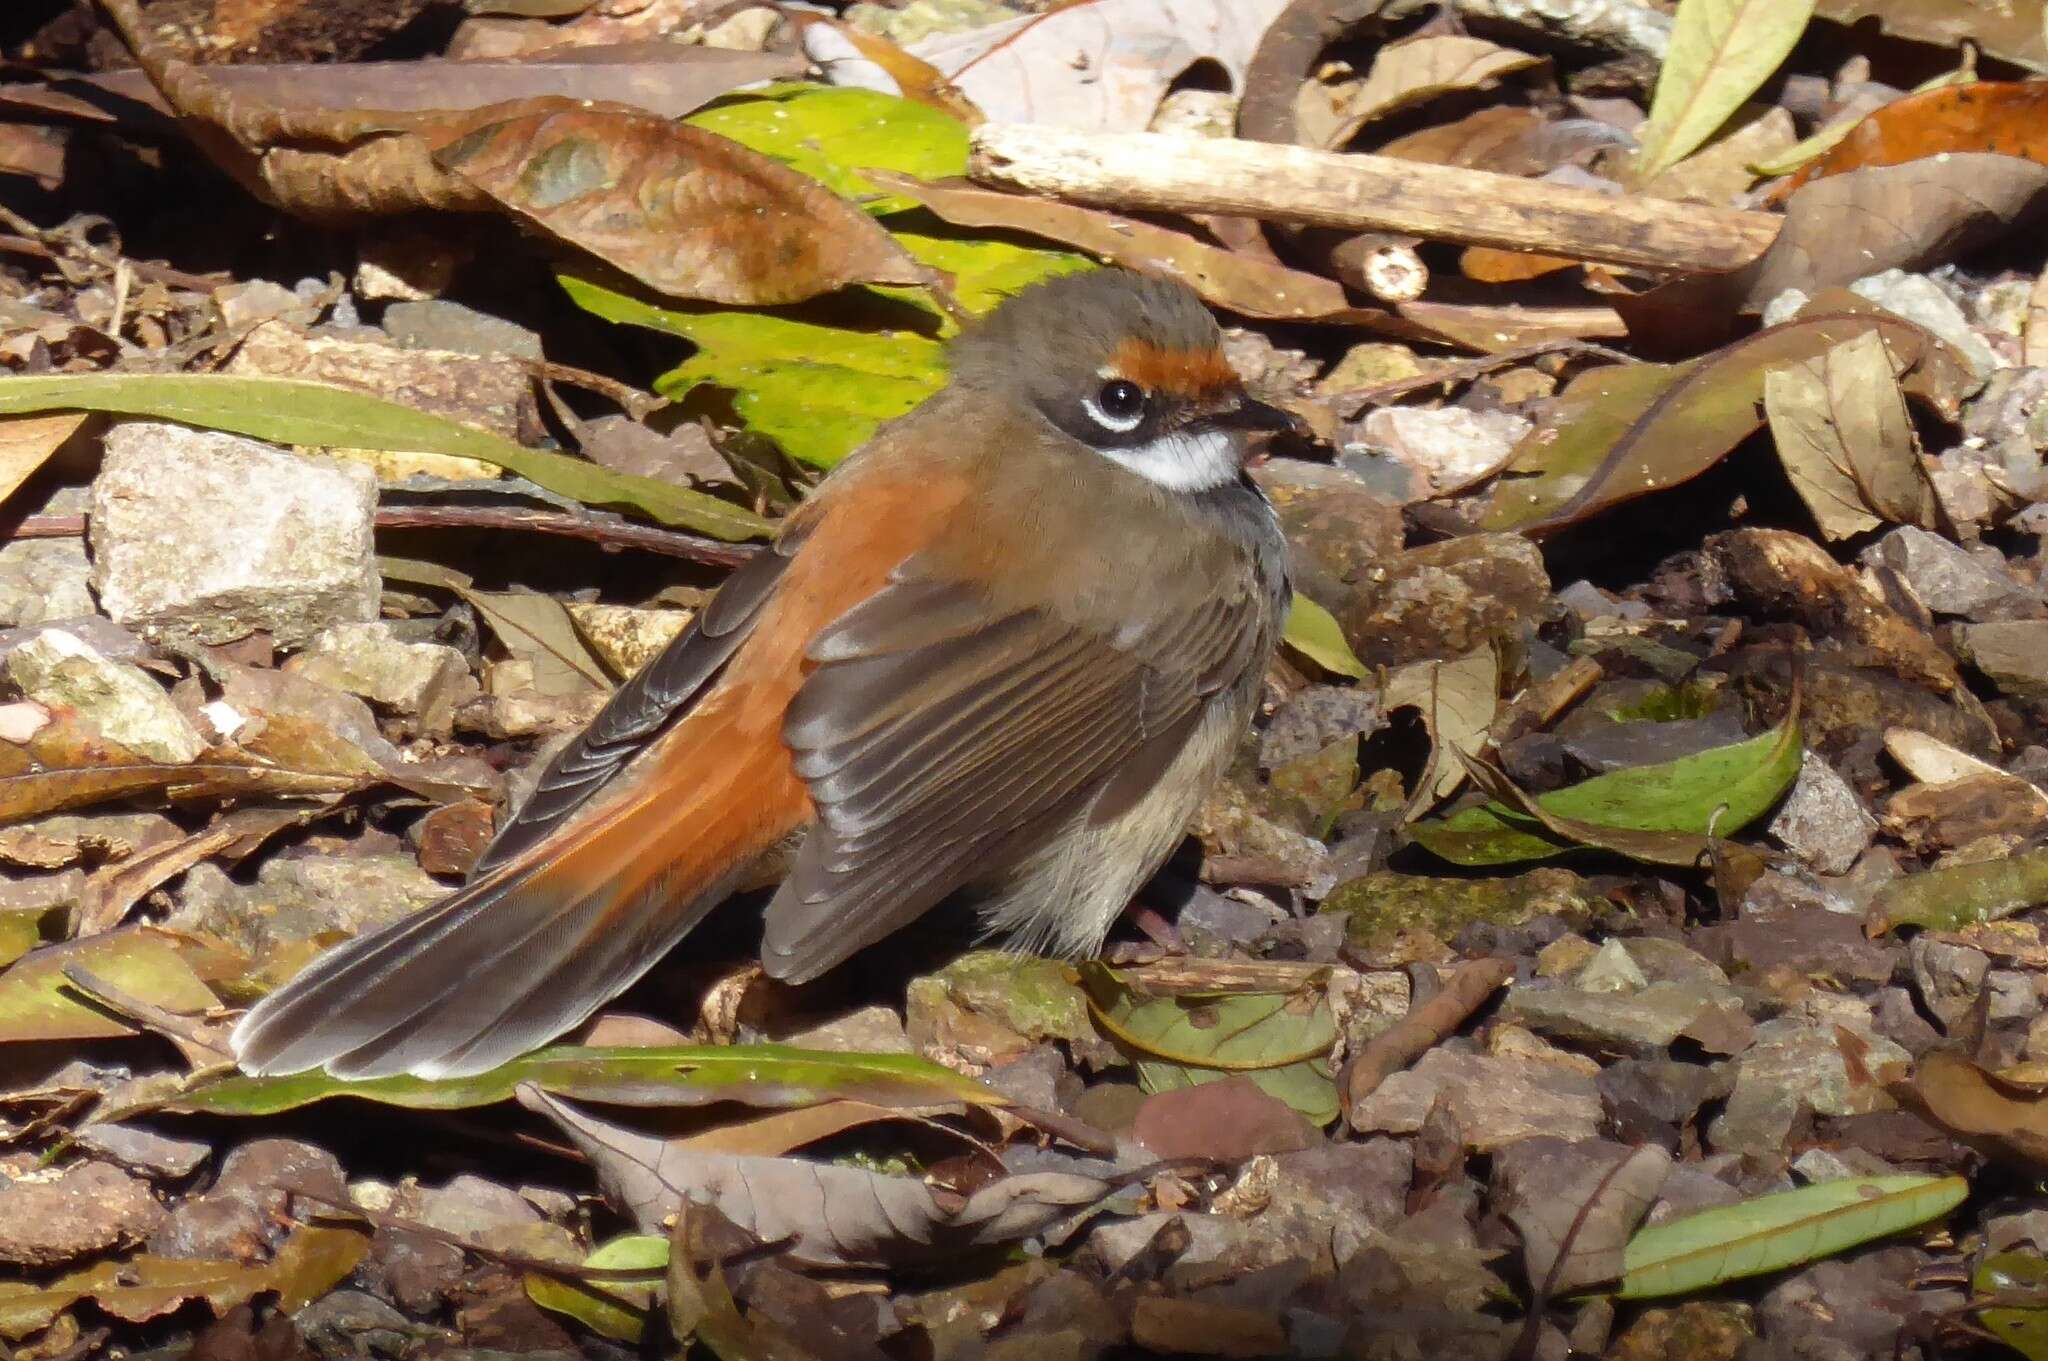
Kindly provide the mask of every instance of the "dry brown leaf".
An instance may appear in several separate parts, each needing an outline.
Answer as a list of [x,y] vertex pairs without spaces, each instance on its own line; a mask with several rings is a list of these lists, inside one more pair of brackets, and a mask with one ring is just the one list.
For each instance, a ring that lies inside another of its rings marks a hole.
[[0,504],[4,502],[74,434],[87,418],[89,413],[71,412],[48,415],[16,416],[0,420]]
[[1983,152],[2022,157],[2048,164],[2048,82],[1977,81],[1904,95],[1868,114],[1825,154],[1810,163],[1775,193],[1786,195],[1811,181],[1867,167],[1896,165],[1915,160],[1960,152]]
[[645,1232],[657,1232],[685,1201],[711,1204],[748,1233],[766,1242],[787,1242],[791,1261],[822,1266],[881,1266],[899,1262],[944,1260],[969,1248],[1022,1239],[1107,1194],[1110,1187],[1098,1179],[1060,1172],[1007,1177],[964,1198],[935,1190],[920,1179],[794,1159],[704,1153],[594,1118],[528,1084],[518,1089],[519,1103],[553,1120],[590,1161],[608,1195]]
[[1458,754],[1475,754],[1487,745],[1488,733],[1498,708],[1499,660],[1491,646],[1452,661],[1415,662],[1388,674],[1381,701],[1386,712],[1410,705],[1419,711],[1431,741],[1430,755],[1402,817],[1404,822],[1420,816],[1461,786],[1467,774]]
[[1736,271],[1678,281],[1636,298],[1617,298],[1616,306],[1628,320],[1631,333],[1661,347],[1688,345],[1722,327],[1730,313],[1755,313],[1788,288],[1812,293],[1892,268],[1919,270],[1951,260],[2048,208],[2048,166],[2020,158],[1986,153],[1960,153],[1898,165],[1858,170],[1809,183],[1790,198],[1780,234],[1758,259]]
[[1478,38],[1457,34],[1430,34],[1387,46],[1379,50],[1366,77],[1355,89],[1344,91],[1332,112],[1333,126],[1319,135],[1304,127],[1303,134],[1316,136],[1320,146],[1340,148],[1358,134],[1369,121],[1447,92],[1479,88],[1498,77],[1541,64],[1542,58]]
[[1926,1054],[1906,1078],[1887,1082],[1887,1088],[1896,1099],[1960,1141],[1997,1160],[2015,1165],[2032,1176],[2048,1168],[2048,1095],[2038,1087],[2007,1082],[1961,1055],[1937,1051]]
[[739,305],[794,303],[856,283],[924,284],[932,278],[872,217],[800,173],[714,133],[642,114],[578,109],[517,116],[436,144],[436,164],[462,176],[521,217],[669,296]]
[[1861,20],[1874,19],[1878,28],[1894,36],[1951,48],[1966,42],[1978,45],[1989,55],[2022,65],[2038,72],[2048,72],[2048,29],[2041,4],[2010,0],[1818,0],[1817,14],[1846,26],[1857,25]]
[[991,120],[1120,131],[1144,130],[1173,81],[1199,60],[1215,60],[1237,87],[1266,28],[1284,7],[1284,0],[1084,0],[1039,14],[961,32],[937,35],[909,44],[908,52],[935,67]]
[[1827,537],[1840,540],[1873,529],[1885,521],[1934,528],[1940,515],[1931,481],[1923,467],[1895,367],[1880,332],[1866,331],[1805,360],[1764,374],[1763,403],[1780,458],[1794,486]]

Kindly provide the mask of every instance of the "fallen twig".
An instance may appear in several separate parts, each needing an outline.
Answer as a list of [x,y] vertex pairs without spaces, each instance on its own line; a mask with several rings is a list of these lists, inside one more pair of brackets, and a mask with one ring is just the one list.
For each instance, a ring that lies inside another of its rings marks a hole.
[[1410,1010],[1400,1021],[1368,1042],[1345,1068],[1341,1083],[1347,1119],[1355,1121],[1356,1108],[1389,1076],[1401,1070],[1459,1028],[1515,971],[1512,960],[1491,956],[1461,964],[1437,994]]
[[1782,219],[1770,214],[1592,190],[1458,167],[1228,139],[1187,138],[1154,133],[1095,133],[1041,125],[990,123],[973,130],[970,175],[980,181],[1108,208],[1248,216],[1270,221],[1362,231],[1380,231],[1678,273],[1730,270],[1751,261],[1776,238]]

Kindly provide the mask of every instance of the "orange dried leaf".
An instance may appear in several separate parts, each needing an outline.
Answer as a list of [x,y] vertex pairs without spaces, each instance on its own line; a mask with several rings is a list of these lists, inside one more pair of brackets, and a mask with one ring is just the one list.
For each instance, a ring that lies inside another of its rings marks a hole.
[[1868,167],[1890,166],[1950,153],[1983,152],[2014,156],[2048,164],[2048,81],[2008,82],[1980,81],[1907,95],[1871,112],[1826,154],[1806,167],[1778,193],[1786,194],[1809,181]]

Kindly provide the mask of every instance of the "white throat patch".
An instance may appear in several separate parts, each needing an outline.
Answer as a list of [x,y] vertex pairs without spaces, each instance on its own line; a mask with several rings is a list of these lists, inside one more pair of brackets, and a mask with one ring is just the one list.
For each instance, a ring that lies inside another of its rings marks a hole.
[[1190,493],[1211,490],[1237,480],[1243,467],[1242,436],[1233,430],[1211,428],[1194,431],[1175,431],[1135,445],[1100,449],[1101,454],[1168,490]]

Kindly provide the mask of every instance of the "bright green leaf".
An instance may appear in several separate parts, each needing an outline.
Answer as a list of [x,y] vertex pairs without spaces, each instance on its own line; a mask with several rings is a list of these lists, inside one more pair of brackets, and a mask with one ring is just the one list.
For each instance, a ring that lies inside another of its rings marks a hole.
[[551,1046],[475,1076],[432,1080],[407,1076],[355,1081],[336,1079],[318,1071],[277,1077],[232,1076],[205,1083],[149,1107],[177,1113],[263,1116],[342,1096],[419,1109],[457,1109],[507,1101],[522,1082],[567,1098],[627,1105],[694,1105],[726,1100],[764,1107],[795,1107],[838,1098],[855,1098],[879,1105],[1004,1104],[1003,1099],[981,1084],[924,1059],[906,1055],[835,1053],[764,1044],[732,1046],[622,1047]]
[[855,172],[860,166],[892,170],[926,179],[966,174],[968,131],[963,124],[943,112],[904,98],[858,88],[791,84],[727,98],[687,118],[684,122],[729,138],[784,163],[879,215],[917,206],[902,196],[885,194]]
[[[1729,836],[1765,813],[1796,779],[1801,757],[1796,732],[1782,725],[1755,738],[1664,762],[1610,772],[1537,797],[1535,803],[1552,817],[1593,826],[1579,841],[1629,854],[1627,833],[1674,833],[1695,836]],[[1411,828],[1415,840],[1438,856],[1463,866],[1487,866],[1546,858],[1577,848],[1530,816],[1496,801]],[[1598,838],[1597,828],[1610,828],[1619,833],[1610,844]]]
[[1625,1250],[1625,1274],[1618,1294],[1623,1298],[1647,1298],[1685,1293],[1823,1258],[1941,1217],[1967,1198],[1968,1184],[1961,1176],[1894,1175],[1823,1183],[1681,1217],[1638,1232]]
[[661,1278],[669,1263],[669,1242],[664,1236],[629,1233],[602,1244],[585,1258],[581,1266],[609,1270],[645,1270],[651,1277],[646,1281],[604,1280],[587,1285],[561,1278],[537,1274],[526,1275],[526,1293],[537,1305],[578,1320],[594,1332],[618,1342],[640,1343],[649,1315],[656,1306]]
[[[899,242],[920,262],[951,274],[955,297],[968,312],[982,315],[1027,286],[1057,276],[1098,267],[1089,258],[1075,253],[996,238],[978,240],[962,236],[936,235],[907,229],[903,217],[889,222]],[[878,288],[874,291],[930,308],[930,298],[923,290]]]
[[853,332],[751,311],[684,311],[657,307],[566,276],[560,282],[579,305],[604,318],[666,331],[697,343],[698,351],[657,383],[661,392],[677,396],[703,383],[733,390],[735,407],[749,429],[777,440],[791,456],[816,466],[831,466],[861,445],[882,422],[910,411],[942,386],[947,371],[941,343],[909,332]]
[[1368,670],[1351,648],[1334,616],[1322,606],[1297,592],[1293,597],[1283,636],[1288,645],[1331,673],[1356,678],[1364,677]]
[[1972,1293],[1979,1296],[1999,1294],[2033,1298],[2044,1302],[2037,1305],[2005,1305],[1978,1308],[1978,1323],[2030,1361],[2048,1361],[2048,1261],[2029,1252],[2003,1252],[1984,1257],[1972,1277]]
[[1814,0],[1681,0],[1648,118],[1638,134],[1639,149],[1635,170],[1639,181],[1652,178],[1697,150],[1767,81],[1796,45],[1814,11]]
[[1177,1090],[1239,1074],[1320,1125],[1336,1119],[1339,1101],[1328,1055],[1338,1034],[1326,994],[1319,988],[1293,993],[1208,991],[1156,997],[1133,989],[1111,968],[1091,961],[1079,969],[1098,1027],[1135,1062],[1141,1088],[1148,1092]]
[[47,912],[40,908],[0,909],[0,968],[12,963],[37,945],[41,938],[40,922]]
[[1953,931],[1975,923],[1998,920],[2048,901],[2048,849],[2038,849],[1988,861],[1950,866],[1908,875],[1882,885],[1873,896],[1867,911],[1867,928],[1873,935],[1905,925]]
[[0,376],[0,414],[66,409],[80,409],[152,417],[284,444],[457,455],[478,459],[585,504],[638,510],[661,522],[731,541],[766,535],[770,526],[752,511],[659,480],[614,472],[568,455],[526,447],[479,428],[343,388],[289,379],[202,374],[93,373],[44,376]]

